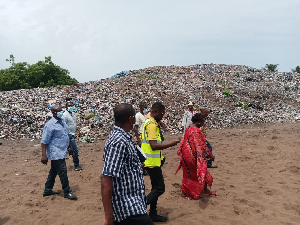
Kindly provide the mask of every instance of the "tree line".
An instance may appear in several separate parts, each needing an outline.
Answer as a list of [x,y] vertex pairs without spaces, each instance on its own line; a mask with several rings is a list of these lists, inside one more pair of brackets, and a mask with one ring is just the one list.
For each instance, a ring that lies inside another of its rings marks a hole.
[[70,85],[78,82],[75,78],[71,78],[67,69],[64,69],[57,65],[52,62],[51,56],[45,57],[45,61],[39,61],[36,63],[31,65],[26,62],[20,62],[16,63],[14,55],[10,55],[9,59],[5,60],[11,64],[10,68],[0,70],[0,91],[5,91],[21,89],[28,89],[40,87],[41,88],[46,87],[50,87],[64,85]]

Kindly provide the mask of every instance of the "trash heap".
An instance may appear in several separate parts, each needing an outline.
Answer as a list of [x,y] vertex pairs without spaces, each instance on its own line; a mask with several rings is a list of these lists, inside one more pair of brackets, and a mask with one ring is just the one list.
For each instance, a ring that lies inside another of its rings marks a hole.
[[206,125],[212,129],[218,129],[246,124],[251,124],[277,122],[294,122],[300,119],[299,108],[299,101],[300,73],[282,73],[276,72],[272,73],[263,69],[256,69],[251,67],[240,65],[208,64],[198,64],[190,66],[160,66],[122,72],[120,76],[64,87],[26,89],[2,92],[0,96],[0,122],[1,126],[0,137],[10,139],[37,139],[41,137],[46,117],[50,115],[50,105],[59,104],[65,105],[66,98],[71,98],[77,111],[78,124],[77,137],[81,140],[105,139],[114,124],[113,117],[113,107],[122,102],[132,103],[137,110],[140,101],[147,101],[149,108],[155,101],[162,101],[167,109],[164,121],[169,132],[173,134],[181,132],[181,119],[189,101],[193,101],[197,111],[202,107],[209,107],[212,111]]

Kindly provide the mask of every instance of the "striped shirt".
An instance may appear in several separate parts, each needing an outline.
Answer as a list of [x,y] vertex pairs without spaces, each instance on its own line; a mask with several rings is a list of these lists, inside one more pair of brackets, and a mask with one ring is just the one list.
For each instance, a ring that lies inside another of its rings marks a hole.
[[102,171],[103,175],[111,176],[113,184],[112,202],[114,222],[119,222],[130,216],[143,214],[147,213],[146,208],[146,201],[144,179],[140,161],[137,152],[138,151],[136,145],[132,140],[132,136],[121,128],[116,126],[115,126],[111,132],[106,142],[104,152],[104,165]]

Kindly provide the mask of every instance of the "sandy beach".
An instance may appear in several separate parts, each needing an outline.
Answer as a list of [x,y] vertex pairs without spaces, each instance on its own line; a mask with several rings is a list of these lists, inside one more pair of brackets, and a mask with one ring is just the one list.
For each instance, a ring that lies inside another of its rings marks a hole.
[[[217,192],[217,196],[209,197],[202,197],[197,200],[187,200],[181,197],[181,185],[182,171],[174,175],[180,159],[176,154],[178,146],[163,151],[167,161],[163,167],[166,186],[166,191],[159,199],[158,205],[159,213],[168,216],[169,220],[164,224],[177,225],[191,225],[195,224],[218,225],[226,224],[239,225],[252,224],[285,225],[300,224],[300,154],[299,147],[300,123],[286,124],[277,123],[216,130],[208,130],[208,139],[213,147],[214,154],[216,158],[217,169],[209,169],[214,178],[213,189]],[[94,143],[79,143],[80,159],[84,170],[80,172],[73,171],[72,158],[67,159],[68,173],[71,188],[78,198],[77,202],[63,198],[60,181],[57,176],[54,190],[60,190],[62,194],[55,196],[43,197],[42,193],[50,165],[44,165],[40,163],[41,151],[39,140],[18,141],[8,140],[1,140],[3,145],[0,145],[1,161],[0,182],[1,186],[0,197],[0,224],[10,225],[23,224],[50,225],[102,224],[104,215],[100,191],[100,176],[103,163],[103,151],[105,140],[98,140]],[[150,188],[150,178],[145,175],[146,194]],[[166,141],[178,136],[166,134]]]

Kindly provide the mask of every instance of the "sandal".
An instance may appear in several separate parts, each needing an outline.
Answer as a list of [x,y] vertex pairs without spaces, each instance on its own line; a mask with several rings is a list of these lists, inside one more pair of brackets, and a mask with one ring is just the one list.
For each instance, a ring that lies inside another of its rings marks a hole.
[[210,191],[207,193],[202,193],[206,196],[217,196],[216,191]]

